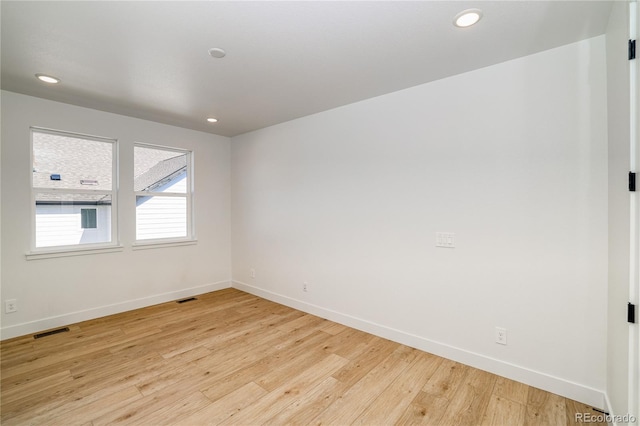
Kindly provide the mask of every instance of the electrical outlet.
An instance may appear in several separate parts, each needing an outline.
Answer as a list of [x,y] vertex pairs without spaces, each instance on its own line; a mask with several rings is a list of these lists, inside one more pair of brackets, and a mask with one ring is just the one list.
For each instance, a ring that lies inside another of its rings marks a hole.
[[303,284],[302,288],[303,292],[308,292],[308,284],[305,280],[305,282],[303,282]]
[[499,327],[495,327],[495,342],[499,344],[506,345],[507,345],[507,330],[504,328]]
[[16,299],[5,300],[5,313],[12,313],[17,312],[18,308]]
[[250,276],[251,278],[255,278],[256,275],[255,270],[256,269],[252,268],[250,270]]

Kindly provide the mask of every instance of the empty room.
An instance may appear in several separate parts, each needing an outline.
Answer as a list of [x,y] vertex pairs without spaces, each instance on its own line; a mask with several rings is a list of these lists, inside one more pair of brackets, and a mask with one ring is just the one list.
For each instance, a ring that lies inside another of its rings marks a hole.
[[1,59],[0,244],[0,420],[3,425],[423,424],[430,425],[638,425],[640,398],[640,338],[638,329],[640,205],[635,186],[640,154],[638,122],[640,80],[635,50],[640,11],[635,1],[4,1],[0,2]]

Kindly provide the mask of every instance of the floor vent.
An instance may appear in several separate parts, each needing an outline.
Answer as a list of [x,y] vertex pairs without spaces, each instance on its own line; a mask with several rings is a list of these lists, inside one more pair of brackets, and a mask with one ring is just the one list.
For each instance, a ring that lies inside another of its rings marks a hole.
[[191,298],[181,299],[183,300],[178,300],[177,303],[181,304],[183,303],[197,300],[197,298],[193,297],[189,297]]
[[70,331],[68,327],[65,327],[53,330],[52,330],[34,335],[34,339],[38,339],[44,337],[46,337],[52,335]]

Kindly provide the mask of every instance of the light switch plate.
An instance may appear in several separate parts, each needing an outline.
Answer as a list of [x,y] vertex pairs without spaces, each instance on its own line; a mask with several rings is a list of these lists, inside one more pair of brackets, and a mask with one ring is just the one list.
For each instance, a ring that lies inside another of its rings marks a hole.
[[455,233],[447,232],[436,232],[436,247],[445,248],[455,248]]

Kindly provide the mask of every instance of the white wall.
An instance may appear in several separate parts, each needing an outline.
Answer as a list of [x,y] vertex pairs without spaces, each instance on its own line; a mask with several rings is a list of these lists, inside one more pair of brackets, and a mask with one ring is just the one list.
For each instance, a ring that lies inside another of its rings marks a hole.
[[[208,134],[2,91],[1,95],[2,109],[2,214],[2,300],[17,299],[19,312],[2,315],[2,339],[99,316],[205,292],[230,286],[230,202],[229,138]],[[27,260],[25,255],[30,249],[31,222],[30,217],[30,126],[34,126],[115,138],[119,140],[120,184],[119,217],[121,252],[58,258]],[[155,144],[193,150],[195,175],[194,207],[198,243],[193,245],[142,250],[132,250],[135,237],[135,197],[133,191],[133,142]]]
[[[232,251],[234,286],[561,394],[602,407],[606,373],[607,224],[607,158],[605,40],[603,36],[281,124],[232,138]],[[436,231],[456,233],[456,249],[434,248]],[[508,346],[494,344],[495,326],[508,329]],[[301,291],[306,280],[309,292]]]

